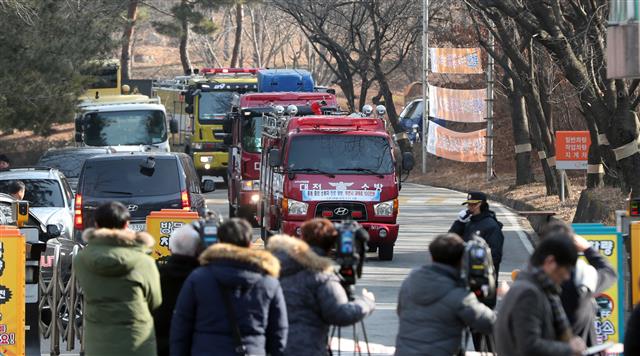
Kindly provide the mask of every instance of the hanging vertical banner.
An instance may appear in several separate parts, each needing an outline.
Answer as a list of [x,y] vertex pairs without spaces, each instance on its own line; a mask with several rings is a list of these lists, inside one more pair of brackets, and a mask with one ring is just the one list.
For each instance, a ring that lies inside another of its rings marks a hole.
[[18,229],[10,226],[0,226],[0,355],[13,356],[21,356],[25,355],[25,265],[25,239]]
[[434,155],[448,159],[463,162],[486,162],[486,129],[467,133],[460,133],[445,128],[429,120],[427,151]]
[[482,74],[483,70],[481,64],[481,52],[480,48],[430,48],[429,50],[430,56],[431,72],[436,73],[461,74]]
[[486,89],[463,90],[455,89],[447,89],[429,85],[429,116],[449,121],[466,122],[484,122],[486,114]]

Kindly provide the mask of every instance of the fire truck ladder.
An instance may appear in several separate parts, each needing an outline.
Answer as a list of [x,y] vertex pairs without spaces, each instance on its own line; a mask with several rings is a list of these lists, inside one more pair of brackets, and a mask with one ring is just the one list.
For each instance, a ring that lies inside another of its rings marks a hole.
[[287,123],[291,117],[287,115],[274,113],[266,113],[262,115],[263,124],[262,135],[269,138],[275,139],[279,139],[285,134],[285,130]]

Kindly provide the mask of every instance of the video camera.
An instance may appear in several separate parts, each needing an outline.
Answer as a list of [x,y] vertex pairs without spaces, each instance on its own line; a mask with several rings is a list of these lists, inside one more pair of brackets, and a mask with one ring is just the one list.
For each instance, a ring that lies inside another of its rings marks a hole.
[[495,270],[491,255],[491,251],[485,240],[480,237],[479,232],[475,232],[472,236],[470,240],[465,243],[461,276],[465,282],[470,291],[474,293],[480,302],[487,304],[495,300],[496,292],[496,282]]
[[336,244],[336,250],[335,255],[339,268],[338,273],[341,278],[341,283],[350,295],[351,290],[356,283],[356,279],[361,277],[365,256],[365,246],[369,239],[369,235],[367,231],[356,222],[351,220],[337,223],[333,223],[339,234]]
[[209,246],[219,242],[218,235],[218,227],[223,221],[222,217],[215,212],[207,211],[204,218],[201,218],[192,222],[191,225],[198,233],[202,242],[203,248],[207,248]]

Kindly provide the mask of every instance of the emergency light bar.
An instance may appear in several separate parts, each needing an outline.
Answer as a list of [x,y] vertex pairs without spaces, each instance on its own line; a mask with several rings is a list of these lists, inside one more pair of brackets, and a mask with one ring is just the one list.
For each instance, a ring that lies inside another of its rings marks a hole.
[[374,127],[380,125],[379,119],[367,118],[348,118],[340,117],[342,118],[334,117],[306,117],[297,119],[298,126],[342,126],[370,126]]
[[202,68],[200,71],[201,74],[233,74],[244,73],[257,74],[257,72],[261,69],[255,68]]

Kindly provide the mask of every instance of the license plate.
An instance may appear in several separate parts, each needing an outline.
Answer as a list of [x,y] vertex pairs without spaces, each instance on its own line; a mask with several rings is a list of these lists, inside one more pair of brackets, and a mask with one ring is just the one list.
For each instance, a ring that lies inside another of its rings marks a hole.
[[129,227],[130,230],[138,232],[145,231],[146,229],[146,224],[130,224]]

